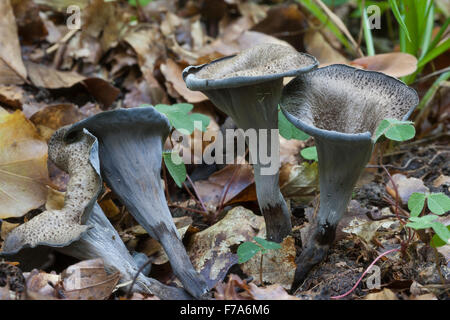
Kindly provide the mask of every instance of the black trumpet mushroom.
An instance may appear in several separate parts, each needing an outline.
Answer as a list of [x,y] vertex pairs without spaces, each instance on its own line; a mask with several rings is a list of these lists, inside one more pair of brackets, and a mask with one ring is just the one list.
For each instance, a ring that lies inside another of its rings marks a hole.
[[[189,89],[201,91],[222,111],[232,118],[238,127],[243,130],[254,129],[259,132],[263,129],[267,130],[267,136],[258,136],[256,145],[249,145],[250,159],[256,159],[253,164],[257,196],[260,209],[265,219],[266,224],[267,238],[273,241],[280,242],[291,232],[291,221],[287,206],[279,188],[279,149],[271,155],[272,143],[278,145],[278,135],[272,135],[272,129],[278,129],[278,106],[283,86],[283,77],[293,77],[311,70],[317,67],[318,63],[316,59],[310,55],[297,52],[293,47],[275,44],[262,44],[244,51],[236,55],[225,57],[203,65],[187,67],[183,72],[183,78]],[[265,149],[270,159],[277,159],[276,163],[265,163],[261,159],[261,153]]]
[[79,131],[86,129],[98,139],[101,174],[103,178],[136,220],[152,237],[160,242],[168,256],[174,273],[187,291],[197,298],[201,297],[208,289],[205,281],[194,269],[186,252],[174,223],[167,205],[160,177],[162,156],[162,146],[170,131],[170,125],[168,119],[152,107],[120,109],[100,113],[83,120],[71,126],[65,136],[66,141],[70,141]]
[[[64,127],[54,133],[49,142],[49,158],[61,169],[69,173],[70,177],[64,199],[64,206],[59,209],[49,209],[14,229],[7,235],[0,255],[21,263],[21,267],[30,268],[30,257],[44,256],[52,248],[81,260],[101,258],[107,270],[111,272],[119,271],[121,274],[120,283],[130,283],[139,270],[139,266],[128,251],[117,232],[106,217],[96,201],[102,189],[97,139],[85,129],[79,132],[72,139],[70,143],[63,142],[63,137],[69,128]],[[166,286],[154,279],[146,277],[141,272],[138,276],[132,291],[155,294],[162,299],[193,299],[188,293],[180,288]],[[129,285],[124,287],[128,290]]]
[[378,72],[366,71],[343,65],[331,65],[296,77],[283,90],[281,108],[287,119],[298,128],[314,137],[319,161],[320,209],[307,243],[297,260],[297,268],[293,287],[297,287],[304,279],[313,266],[322,261],[334,239],[337,225],[346,211],[354,187],[371,156],[374,143],[375,131],[384,118],[407,120],[418,103],[418,96],[416,92],[399,80]]

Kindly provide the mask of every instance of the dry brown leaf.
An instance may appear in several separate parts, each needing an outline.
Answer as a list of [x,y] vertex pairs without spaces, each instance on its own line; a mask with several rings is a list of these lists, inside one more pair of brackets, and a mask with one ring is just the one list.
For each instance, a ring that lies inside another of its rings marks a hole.
[[[262,270],[262,279],[264,283],[277,284],[286,289],[290,289],[294,278],[296,267],[295,258],[296,254],[295,241],[293,237],[289,236],[282,241],[280,249],[272,250],[267,250],[263,257]],[[259,253],[246,262],[240,265],[243,272],[249,276],[252,276],[255,284],[260,285],[261,264],[261,254]],[[259,234],[260,238],[265,231]]]
[[77,106],[73,104],[65,103],[67,104],[62,104],[52,105],[45,108],[35,113],[31,116],[30,121],[34,123],[38,131],[42,138],[48,141],[53,133],[58,129],[63,126],[77,122],[84,118],[84,116],[79,110]]
[[19,111],[9,114],[0,107],[0,129],[0,218],[14,217],[18,217],[22,216],[29,211],[38,207],[45,203],[47,192],[46,183],[48,182],[47,159],[47,145],[38,134],[33,124],[25,118],[23,114]]
[[19,42],[17,26],[10,0],[2,0],[0,3],[0,12],[2,13],[2,17],[0,20],[0,84],[12,85],[13,84],[21,84],[27,81],[27,71],[22,60],[21,50]]
[[311,29],[306,32],[304,39],[305,47],[307,52],[312,55],[316,57],[319,62],[321,67],[332,64],[345,64],[348,62],[346,58],[329,44],[325,39],[321,33],[316,30]]
[[210,287],[214,286],[216,282],[223,280],[230,267],[237,263],[238,259],[237,255],[232,253],[230,247],[245,241],[251,241],[256,234],[255,230],[261,230],[265,228],[264,219],[260,216],[256,216],[253,212],[242,207],[236,207],[229,211],[224,218],[212,226],[204,230],[193,235],[188,246],[188,253],[195,268],[203,275]]
[[22,107],[24,96],[23,98],[24,93],[23,89],[20,87],[12,85],[0,85],[0,103],[10,107],[13,108],[17,109]]
[[166,79],[166,81],[170,82],[175,90],[189,103],[197,103],[208,99],[204,94],[199,91],[193,91],[188,89],[182,77],[182,68],[171,59],[167,59],[164,64],[160,64],[161,71]]
[[[399,174],[393,174],[392,179],[396,185],[398,190],[399,198],[402,204],[406,205],[412,193],[416,192],[421,193],[425,193],[429,191],[428,187],[425,186],[422,180],[412,177],[408,179],[405,175]],[[391,181],[389,181],[386,186],[387,191],[395,200],[396,196],[396,193]]]
[[[243,164],[241,165],[229,165],[211,175],[208,180],[196,181],[195,184],[198,192],[203,201],[211,206],[216,207],[219,205],[225,190],[234,173],[235,177],[230,185],[225,199],[224,204],[230,204],[237,201],[236,197],[248,187],[254,184],[253,170],[250,164]],[[244,199],[247,201],[257,200],[256,199]],[[240,171],[236,175],[235,173],[236,169]],[[242,197],[238,197],[241,199],[242,202]]]
[[[215,291],[214,298],[217,300],[251,300],[251,296],[248,293],[249,285],[238,276],[234,274],[230,274],[227,283],[219,282],[215,287]],[[243,290],[241,289],[245,290],[242,292],[238,292]]]
[[44,297],[52,298],[56,298],[55,286],[59,283],[61,279],[60,275],[53,273],[47,273],[34,269],[29,273],[25,273],[24,275],[26,279],[27,285],[27,294],[30,294],[32,292],[39,295],[41,300]]
[[18,28],[19,35],[23,43],[31,44],[37,41],[42,40],[47,36],[48,32],[43,22],[40,17],[39,12],[39,8],[37,4],[32,0],[12,0],[11,3],[13,7],[15,17]]
[[304,202],[310,200],[311,196],[318,187],[318,163],[316,162],[310,163],[304,162],[299,165],[295,165],[287,164],[283,166],[280,171],[280,189],[284,197],[294,199],[299,202]]
[[395,294],[392,290],[386,288],[379,292],[373,293],[368,294],[364,299],[367,300],[398,300],[397,296]]
[[86,87],[87,91],[91,94],[100,102],[106,106],[110,106],[120,93],[120,90],[116,88],[103,79],[97,78],[87,78],[75,72],[59,71],[55,69],[28,61],[26,64],[31,82],[37,87],[41,87],[51,89],[69,88],[81,82]]
[[417,58],[410,54],[399,52],[391,52],[393,53],[380,54],[372,56],[363,57],[350,62],[350,65],[357,67],[360,67],[366,70],[375,71],[381,72],[391,76],[399,78],[414,73],[417,69]]
[[61,275],[61,279],[63,282],[64,291],[63,291],[65,298],[72,300],[103,300],[109,298],[120,278],[120,273],[118,272],[108,275],[101,259],[93,259],[80,262],[67,268]]
[[249,292],[252,296],[254,300],[302,300],[299,298],[288,294],[283,287],[279,284],[275,284],[265,287],[258,287],[253,283],[249,283]]

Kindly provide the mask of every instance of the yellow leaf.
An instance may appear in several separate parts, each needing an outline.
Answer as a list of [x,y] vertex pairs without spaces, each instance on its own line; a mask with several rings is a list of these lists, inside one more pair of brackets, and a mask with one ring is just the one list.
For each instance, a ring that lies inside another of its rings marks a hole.
[[32,123],[26,119],[22,112],[18,111],[11,114],[0,108],[0,218],[19,217],[24,215],[29,211],[38,207],[45,203],[47,192],[46,184],[48,180],[47,161],[47,144],[41,139]]

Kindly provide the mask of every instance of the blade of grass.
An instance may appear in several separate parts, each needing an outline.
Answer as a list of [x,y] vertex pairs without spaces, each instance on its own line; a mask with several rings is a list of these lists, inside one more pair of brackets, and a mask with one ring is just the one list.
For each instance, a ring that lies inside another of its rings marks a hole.
[[428,52],[429,51],[433,49],[438,45],[447,29],[450,23],[450,18],[447,18],[437,34],[436,35],[431,43],[428,48]]
[[449,50],[450,50],[450,38],[448,39],[447,39],[439,45],[437,46],[426,54],[418,63],[418,68],[424,67],[425,65],[443,53]]
[[363,27],[365,40],[367,51],[367,55],[370,56],[374,56],[375,52],[373,40],[371,29],[369,25],[368,17],[367,13],[367,9],[365,6],[363,9],[363,2],[361,2],[361,8],[362,16],[361,18],[363,22]]
[[388,0],[391,7],[393,13],[396,19],[404,33],[407,39],[411,42],[412,42],[411,39],[408,29],[402,17],[396,1],[397,0]]

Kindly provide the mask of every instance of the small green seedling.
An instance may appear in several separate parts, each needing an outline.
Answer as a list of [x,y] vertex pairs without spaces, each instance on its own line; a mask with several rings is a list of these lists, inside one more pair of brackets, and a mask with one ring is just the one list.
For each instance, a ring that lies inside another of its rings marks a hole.
[[311,147],[309,147],[302,149],[300,153],[303,158],[307,160],[318,161],[318,159],[317,150],[315,146]]
[[[408,208],[410,211],[410,216],[409,221],[406,226],[416,230],[432,228],[435,233],[431,242],[431,246],[436,247],[445,245],[450,240],[450,228],[437,221],[436,215],[442,215],[449,211],[450,211],[450,198],[443,193],[413,193],[408,200]],[[426,201],[427,207],[431,214],[420,216],[424,209]]]
[[415,135],[415,129],[412,121],[402,121],[394,119],[384,119],[377,128],[375,132],[375,136],[374,141],[377,142],[383,135],[387,138],[391,140],[398,141],[404,141],[412,139]]
[[288,140],[294,139],[303,141],[309,138],[309,135],[305,133],[297,128],[290,122],[289,122],[280,109],[279,109],[278,113],[278,117],[279,133],[282,137]]
[[237,251],[238,259],[238,263],[242,264],[246,262],[255,256],[259,252],[261,252],[260,269],[260,282],[263,286],[263,272],[262,268],[263,264],[263,258],[264,254],[266,254],[268,250],[277,250],[281,248],[281,245],[278,243],[272,242],[256,236],[253,238],[256,243],[252,242],[244,242],[239,246]]
[[[154,0],[139,0],[139,4],[142,8],[143,7],[147,5],[152,1]],[[128,0],[128,3],[132,6],[137,6],[137,0]]]
[[178,154],[178,153],[171,151],[167,151],[163,152],[163,158],[165,165],[178,187],[182,188],[182,184],[186,179],[186,168],[184,163],[182,159]]

